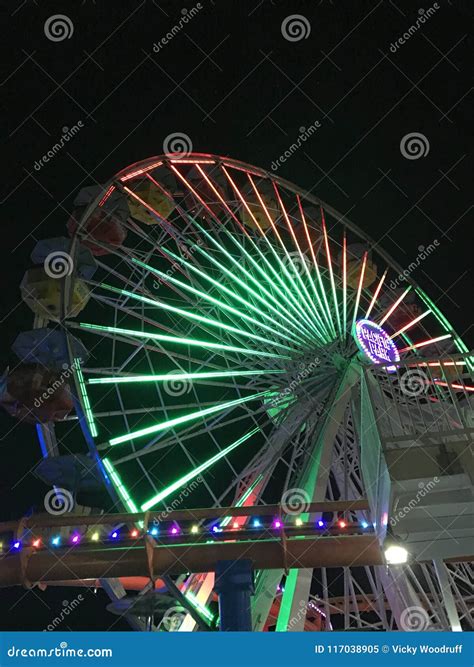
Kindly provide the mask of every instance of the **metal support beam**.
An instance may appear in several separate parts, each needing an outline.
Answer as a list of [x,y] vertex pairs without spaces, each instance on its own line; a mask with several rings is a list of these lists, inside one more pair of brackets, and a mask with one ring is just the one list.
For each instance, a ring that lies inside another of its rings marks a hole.
[[433,563],[443,600],[444,606],[449,622],[451,631],[458,632],[462,631],[460,620],[452,590],[450,585],[446,566],[442,560],[434,560]]
[[219,596],[220,631],[252,631],[251,605],[250,598],[255,592],[252,561],[245,559],[232,561],[221,561],[217,562],[215,589]]

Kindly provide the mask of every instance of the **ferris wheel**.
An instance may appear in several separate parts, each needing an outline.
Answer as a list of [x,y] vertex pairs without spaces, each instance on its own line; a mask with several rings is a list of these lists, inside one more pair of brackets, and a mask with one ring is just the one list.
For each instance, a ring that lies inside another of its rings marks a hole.
[[[75,413],[62,405],[28,408],[42,435],[64,442],[80,429],[118,504],[132,512],[182,507],[239,506],[279,503],[289,521],[313,521],[322,528],[330,521],[357,523],[362,530],[374,530],[381,545],[396,537],[419,534],[425,552],[415,544],[411,548],[420,565],[393,561],[394,568],[346,567],[337,575],[329,569],[259,572],[254,601],[255,630],[269,629],[269,617],[277,629],[296,630],[308,627],[308,608],[316,620],[310,628],[331,629],[337,616],[345,628],[402,629],[407,608],[424,609],[427,628],[445,627],[447,617],[437,611],[433,589],[438,560],[464,556],[469,547],[430,555],[430,536],[412,521],[423,505],[422,498],[409,516],[396,518],[404,496],[441,477],[445,493],[455,477],[472,478],[472,463],[465,454],[473,432],[469,350],[431,298],[362,230],[315,196],[268,172],[235,160],[204,154],[158,156],[127,167],[104,186],[82,190],[67,226],[72,241],[54,239],[36,254],[45,265],[24,276],[23,296],[36,313],[36,327],[64,332],[68,361],[76,391]],[[370,509],[346,511],[332,517],[307,514],[310,502],[353,499],[368,497]],[[185,584],[202,606],[212,597],[213,574],[190,574]],[[461,624],[471,624],[459,587],[452,612]],[[465,564],[444,566],[451,581],[467,576]],[[249,525],[249,517],[227,517],[216,530],[230,523],[236,531]],[[455,525],[459,539],[467,539],[465,525]],[[182,630],[193,628],[192,618],[183,615]],[[339,576],[342,588],[338,603],[334,594]],[[422,568],[427,584],[422,583],[416,567]]]

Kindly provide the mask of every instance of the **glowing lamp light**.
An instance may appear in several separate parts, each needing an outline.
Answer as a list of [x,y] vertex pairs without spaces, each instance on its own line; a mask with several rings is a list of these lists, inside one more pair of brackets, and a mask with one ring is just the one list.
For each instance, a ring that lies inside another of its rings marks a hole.
[[391,545],[385,549],[385,557],[387,564],[395,565],[396,564],[403,564],[407,562],[408,558],[408,551],[403,547],[395,545]]
[[193,534],[197,534],[199,531],[199,527],[197,525],[193,525],[191,528],[191,533]]
[[233,522],[233,527],[234,529],[238,529],[239,527],[239,523],[237,522]]
[[154,536],[158,535],[158,531],[159,532],[157,527],[154,527],[149,531],[152,536]]
[[325,524],[323,520],[318,520],[317,522],[317,526],[321,528],[322,528],[326,525]]
[[368,524],[369,525],[366,521],[361,521],[361,527],[364,529],[368,528]]
[[173,526],[170,531],[171,534],[173,535],[177,535],[179,532],[179,528],[175,526]]
[[100,536],[99,533],[100,532],[95,531],[91,536],[91,540],[94,541],[99,541]]
[[115,532],[112,532],[110,536],[112,540],[113,539],[117,539],[119,536],[119,535],[117,531],[113,531]]
[[133,529],[130,534],[131,537],[133,538],[137,538],[139,535],[139,531],[137,529]]
[[255,519],[252,524],[255,528],[261,527],[261,522],[257,519]]
[[77,545],[80,541],[80,536],[79,534],[75,534],[71,539],[72,544]]
[[301,518],[297,518],[295,521],[296,526],[300,527],[301,526],[303,525],[303,522]]
[[[355,339],[359,348],[365,355],[369,359],[376,364],[385,364],[400,361],[400,356],[398,350],[388,333],[380,326],[368,319],[361,319],[356,322],[355,329]],[[392,372],[396,370],[396,366],[387,366],[388,371]]]
[[14,550],[20,550],[21,546],[21,542],[19,541],[15,541],[12,546]]
[[53,546],[59,546],[61,541],[59,536],[56,536],[52,538],[51,542]]
[[283,523],[279,520],[277,519],[273,522],[273,526],[276,530],[277,529],[281,528],[282,524]]
[[35,548],[39,548],[41,545],[41,540],[39,537],[32,542],[32,546]]
[[338,524],[340,528],[345,528],[347,525],[346,521],[342,520],[341,519],[338,523]]

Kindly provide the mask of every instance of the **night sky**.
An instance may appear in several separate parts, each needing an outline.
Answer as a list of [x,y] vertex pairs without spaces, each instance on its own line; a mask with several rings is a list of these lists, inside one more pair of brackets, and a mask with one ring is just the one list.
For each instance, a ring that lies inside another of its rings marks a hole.
[[[229,156],[268,169],[295,142],[302,129],[319,122],[318,130],[275,172],[331,204],[369,234],[405,268],[421,250],[436,240],[440,244],[412,276],[436,302],[471,348],[472,259],[472,112],[470,108],[472,51],[469,41],[473,4],[467,0],[418,3],[386,0],[318,0],[295,2],[232,0],[113,2],[87,0],[71,3],[25,1],[2,3],[3,47],[1,82],[3,110],[2,249],[2,369],[16,360],[9,348],[19,332],[32,327],[32,313],[20,300],[19,285],[25,271],[31,266],[30,254],[37,239],[64,235],[74,196],[81,187],[101,183],[128,164],[162,153],[164,139],[175,132],[187,134],[195,151]],[[20,517],[33,506],[40,507],[46,489],[30,472],[41,458],[33,427],[16,422],[2,411],[0,494],[1,519]],[[44,629],[60,611],[64,600],[70,601],[82,591],[9,589],[0,592],[0,612],[3,629]],[[83,592],[85,599],[59,629],[105,629],[127,629],[105,610],[106,595]],[[67,14],[70,37],[53,42],[45,33],[45,24],[54,14]],[[412,133],[424,134],[424,156],[408,160],[401,151],[402,138]],[[37,164],[69,127],[84,126],[47,164]],[[304,36],[282,34],[282,24],[292,14],[302,15]],[[160,40],[183,18],[185,9],[194,16],[164,45]],[[428,16],[403,44],[393,46],[431,6]]]

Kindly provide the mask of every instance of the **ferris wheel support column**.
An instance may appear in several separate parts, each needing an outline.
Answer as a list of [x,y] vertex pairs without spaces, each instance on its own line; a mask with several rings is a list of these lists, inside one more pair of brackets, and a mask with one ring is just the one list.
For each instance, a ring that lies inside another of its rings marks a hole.
[[[350,400],[352,387],[358,380],[360,376],[359,364],[352,362],[345,369],[339,382],[336,382],[327,403],[330,406],[322,419],[319,431],[316,435],[310,456],[305,468],[302,472],[298,486],[305,491],[310,502],[321,501],[325,498],[328,483],[332,453],[335,438]],[[276,631],[303,631],[307,614],[301,610],[306,610],[308,601],[313,573],[311,569],[291,569],[288,574],[277,623]]]
[[220,631],[252,631],[252,624],[251,605],[250,598],[255,592],[252,560],[245,559],[231,561],[218,561],[215,573],[216,579],[214,590],[218,593],[219,599]]
[[450,627],[451,631],[456,632],[462,631],[460,620],[452,590],[449,580],[448,575],[444,561],[440,560],[434,560],[433,562],[434,568],[438,581]]

